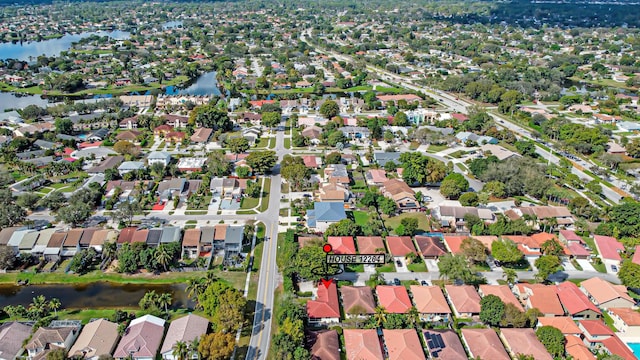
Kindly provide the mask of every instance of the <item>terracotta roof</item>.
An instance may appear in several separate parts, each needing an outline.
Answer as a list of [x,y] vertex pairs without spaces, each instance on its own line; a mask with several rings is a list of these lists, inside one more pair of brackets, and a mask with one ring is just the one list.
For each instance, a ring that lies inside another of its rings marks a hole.
[[82,232],[82,236],[80,237],[79,244],[82,245],[88,246],[90,243],[94,233],[99,229],[97,228],[87,228]]
[[456,254],[460,254],[461,250],[460,251],[461,244],[464,239],[468,238],[468,236],[454,235],[444,235],[444,240],[445,244],[451,253]]
[[[576,256],[588,256],[592,253],[588,250],[582,245],[580,243],[572,242],[567,247],[571,255]],[[640,260],[640,253],[639,255],[639,262]],[[635,254],[634,257],[635,259]]]
[[424,314],[450,314],[451,310],[439,286],[423,286],[411,285],[410,289],[417,311]]
[[537,288],[533,290],[533,295],[528,298],[532,308],[536,308],[546,315],[561,316],[565,314],[564,309],[561,304],[554,287],[550,286],[547,287]]
[[529,328],[524,328],[520,329],[516,328],[501,328],[501,334],[510,350],[514,354],[519,354],[532,355],[535,360],[553,360],[553,357],[548,352],[542,343],[538,339],[533,329]]
[[422,360],[426,359],[419,339],[415,329],[402,329],[390,330],[384,329],[383,332],[384,339],[388,354],[389,360]]
[[520,311],[524,311],[524,309],[511,290],[508,285],[479,285],[479,293],[481,293],[483,297],[489,295],[494,295],[500,298],[505,304],[509,303],[517,307]]
[[191,134],[190,140],[193,142],[206,142],[210,138],[213,131],[213,129],[201,127],[201,128],[196,129],[192,136]]
[[438,257],[447,254],[447,250],[442,242],[439,237],[419,236],[415,236],[415,241],[423,256],[428,257]]
[[410,253],[416,253],[415,248],[412,241],[410,236],[387,236],[386,239],[387,245],[390,252],[393,256],[403,257]]
[[497,236],[485,235],[483,236],[471,236],[472,238],[477,240],[483,243],[487,249],[491,249],[492,243],[498,240],[498,238]]
[[608,311],[613,314],[617,316],[628,326],[640,326],[640,313],[630,308],[609,308]]
[[135,227],[128,227],[121,230],[117,240],[117,244],[130,243],[137,228]]
[[311,356],[311,360],[340,360],[340,345],[337,331],[333,330],[324,330],[320,331],[313,331],[308,333],[307,340],[307,348],[310,348]]
[[360,360],[364,359],[371,360],[384,360],[381,344],[377,334],[377,330],[373,329],[360,330],[358,329],[344,329],[343,332],[347,360]]
[[[454,330],[440,330],[430,329],[423,332],[428,351],[431,353],[432,358],[437,358],[433,355],[436,354],[438,359],[455,360],[467,360],[468,358],[460,339]],[[433,341],[429,341],[432,336],[439,336],[441,343],[445,346],[441,347],[439,343],[434,345]]]
[[340,291],[342,298],[342,303],[345,314],[351,314],[355,310],[354,314],[361,314],[359,313],[371,314],[375,313],[376,304],[373,296],[373,292],[371,288],[367,286],[361,286],[357,287],[353,286],[341,286]]
[[608,302],[617,299],[628,300],[629,306],[633,306],[635,302],[628,294],[625,286],[612,284],[598,277],[593,277],[582,282],[581,287],[586,290],[587,294],[595,301],[597,305],[603,306]]
[[189,315],[176,319],[171,322],[161,348],[161,353],[164,354],[168,352],[171,353],[175,344],[179,341],[189,343],[195,339],[198,338],[207,333],[209,322],[207,319],[197,315],[189,314]]
[[65,239],[63,247],[75,247],[79,245],[80,239],[84,230],[81,228],[75,228],[68,230],[67,235]]
[[472,358],[488,359],[493,360],[511,360],[495,331],[490,329],[462,328],[461,331],[462,337],[466,344]]
[[214,236],[214,240],[223,241],[225,240],[226,234],[226,233],[228,226],[227,224],[216,224],[215,226],[214,224],[215,231]]
[[54,232],[56,233],[52,234],[50,239],[47,245],[48,248],[60,248],[62,245],[67,235],[67,232]]
[[596,360],[596,358],[591,352],[581,339],[577,336],[567,335],[569,336],[565,336],[566,341],[565,346],[565,350],[573,359],[578,360]]
[[[363,236],[358,236],[357,238],[358,252],[361,254],[369,254],[382,253],[386,253],[385,246],[381,236],[376,236],[367,237]],[[381,250],[375,251],[378,249],[383,249]]]
[[566,241],[576,241],[582,243],[584,243],[584,240],[573,231],[571,230],[560,230],[559,233],[561,235],[565,238]]
[[584,335],[591,335],[591,337],[596,336],[612,336],[614,333],[603,321],[599,320],[578,320],[579,327],[583,328],[588,334]]
[[621,258],[619,252],[624,250],[624,246],[619,242],[615,238],[607,236],[594,235],[594,239],[595,243],[600,255],[604,259],[608,259],[612,260],[621,261]]
[[579,328],[575,323],[571,317],[563,316],[558,317],[538,317],[538,326],[552,326],[556,328],[566,335],[579,335],[583,332]]
[[587,310],[591,310],[601,315],[601,312],[573,282],[566,281],[556,286],[557,293],[561,303],[569,315],[574,315]]
[[469,285],[456,286],[454,285],[446,285],[445,288],[453,308],[459,313],[480,313],[480,297],[473,286]]
[[640,265],[640,245],[637,245],[635,249],[634,255],[632,259],[632,262]]
[[391,179],[383,183],[383,191],[389,194],[390,196],[394,197],[397,195],[406,194],[414,197],[415,193],[404,181],[397,179]]
[[352,236],[329,236],[327,241],[333,248],[332,252],[336,254],[356,254],[355,244]]
[[337,289],[335,282],[331,282],[328,288],[321,284],[319,285],[317,291],[317,296],[315,300],[311,300],[307,302],[307,313],[309,318],[340,318],[340,310]]
[[186,229],[184,232],[182,244],[183,247],[196,247],[198,246],[200,241],[201,233],[200,229]]
[[379,305],[385,309],[389,313],[406,313],[412,306],[407,290],[404,286],[398,286],[378,285],[376,288],[376,293]]
[[318,161],[317,162],[318,157],[314,155],[305,155],[307,156],[302,156],[303,161],[306,167],[312,168],[316,168],[319,166]]
[[637,360],[637,358],[634,354],[625,343],[620,340],[615,334],[609,338],[602,341],[602,343],[607,349],[611,353],[619,356],[626,360]]
[[131,239],[131,243],[146,243],[147,238],[149,233],[149,229],[139,229],[134,232],[132,237]]

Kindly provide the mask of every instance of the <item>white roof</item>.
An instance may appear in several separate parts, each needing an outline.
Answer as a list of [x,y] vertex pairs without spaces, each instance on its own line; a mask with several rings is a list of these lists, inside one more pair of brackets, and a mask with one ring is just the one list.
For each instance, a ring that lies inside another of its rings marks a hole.
[[131,321],[129,327],[131,327],[139,323],[145,322],[149,322],[156,325],[164,327],[165,322],[166,321],[160,318],[159,318],[152,315],[145,315],[143,316],[135,319]]

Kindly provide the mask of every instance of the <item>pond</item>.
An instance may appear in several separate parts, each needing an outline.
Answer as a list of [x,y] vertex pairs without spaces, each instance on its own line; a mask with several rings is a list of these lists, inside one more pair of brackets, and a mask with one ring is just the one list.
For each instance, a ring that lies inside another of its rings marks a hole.
[[181,88],[174,86],[167,86],[165,89],[165,95],[195,95],[199,96],[212,95],[220,96],[221,94],[217,81],[216,76],[216,72],[212,71],[204,74],[200,76],[192,83],[185,88]]
[[180,21],[169,21],[162,24],[163,31],[164,30],[176,28],[181,28],[183,25],[183,21],[179,20]]
[[83,308],[90,308],[94,309],[107,308],[137,307],[140,300],[146,292],[154,290],[158,293],[171,293],[173,301],[172,308],[178,308],[193,307],[193,303],[189,300],[185,291],[186,284],[121,284],[105,282],[99,282],[90,284],[72,285],[63,284],[51,285],[35,285],[21,286],[0,284],[0,302],[1,306],[21,304],[26,307],[37,295],[44,295],[47,299],[58,298],[64,308],[70,309]]
[[0,92],[0,112],[10,109],[21,109],[29,105],[36,105],[44,108],[48,105],[48,100],[43,98],[38,95],[17,95],[13,93],[4,92]]
[[0,43],[0,59],[16,59],[24,61],[34,61],[39,55],[53,56],[57,56],[61,51],[65,51],[71,48],[71,44],[92,35],[107,36],[120,40],[130,38],[130,32],[117,31],[107,31],[90,32],[75,34],[67,34],[57,39],[53,39],[36,42],[10,43]]

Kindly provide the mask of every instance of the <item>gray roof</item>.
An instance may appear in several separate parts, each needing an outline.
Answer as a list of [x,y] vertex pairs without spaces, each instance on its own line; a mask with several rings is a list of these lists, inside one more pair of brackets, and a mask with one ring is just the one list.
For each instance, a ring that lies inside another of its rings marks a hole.
[[150,153],[149,154],[147,158],[149,159],[156,160],[165,160],[171,157],[172,156],[168,153],[163,151],[155,151]]
[[181,229],[177,227],[165,227],[163,228],[162,229],[162,234],[160,240],[161,243],[178,242],[180,239]]
[[171,322],[165,337],[161,350],[162,354],[173,352],[173,348],[176,342],[181,341],[189,343],[207,333],[209,322],[206,318],[191,314],[190,314],[186,316],[175,320]]
[[104,139],[109,133],[109,129],[105,128],[101,128],[91,133],[88,137],[89,138],[97,138]]
[[399,163],[399,161],[401,153],[397,152],[374,152],[374,159],[380,166],[384,166],[387,162],[392,161],[395,163]]
[[7,245],[14,232],[20,229],[22,227],[8,227],[10,228],[5,228],[1,230],[0,231],[0,245]]
[[45,154],[45,150],[34,150],[30,151],[26,151],[19,153],[16,154],[16,157],[21,160],[25,160],[26,159],[39,157],[44,155]]
[[23,160],[24,162],[36,164],[34,165],[38,166],[44,166],[54,162],[54,160],[53,156],[46,156],[44,157],[39,157],[31,159],[27,159]]
[[11,322],[0,325],[0,357],[4,359],[14,359],[22,350],[22,345],[25,340],[28,339],[31,333],[32,327],[18,322]]
[[217,190],[222,190],[223,186],[223,182],[224,180],[223,178],[219,178],[215,177],[217,178],[212,178],[210,184],[210,190],[213,191],[214,189]]
[[34,231],[35,230],[27,229],[22,229],[14,232],[11,236],[7,244],[8,246],[17,247],[18,247],[25,236],[29,233]]
[[146,242],[148,245],[157,246],[159,243],[162,235],[163,229],[157,228],[152,228],[154,229],[150,229],[147,237]]
[[19,244],[19,250],[22,251],[31,251],[35,244],[39,236],[39,232],[37,231],[27,233]]
[[348,177],[348,173],[346,165],[342,164],[333,164],[329,166],[335,170],[331,173],[331,177]]
[[201,233],[201,237],[200,242],[204,244],[212,244],[213,242],[215,231],[215,227],[211,226],[200,227]]
[[34,145],[38,146],[39,148],[47,150],[48,149],[52,149],[56,147],[56,144],[52,142],[39,139],[34,142]]
[[87,170],[87,173],[104,173],[107,169],[111,169],[115,168],[120,165],[123,161],[124,160],[124,156],[119,155],[117,156],[110,156],[108,157],[98,165],[91,168]]
[[122,162],[118,167],[118,170],[122,171],[123,170],[136,170],[143,169],[145,166],[144,162],[136,161],[124,161],[126,162]]
[[229,226],[226,231],[225,242],[225,244],[241,244],[244,236],[244,226]]

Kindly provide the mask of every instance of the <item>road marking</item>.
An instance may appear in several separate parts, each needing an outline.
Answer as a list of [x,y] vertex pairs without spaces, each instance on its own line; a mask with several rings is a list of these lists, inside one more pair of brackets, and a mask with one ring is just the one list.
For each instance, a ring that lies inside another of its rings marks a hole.
[[[267,271],[265,275],[267,281],[263,282],[264,288],[263,301],[260,324],[264,325],[265,312],[266,306],[266,300],[268,292],[267,286],[270,269],[272,255],[273,251],[272,250],[273,246],[272,244],[274,240],[273,233],[275,226],[272,225],[269,242],[269,249],[267,265]],[[258,338],[258,347],[262,342],[263,335],[265,329],[261,326],[260,330],[260,334]],[[256,352],[260,348],[256,348]],[[270,315],[273,317],[273,314]]]

